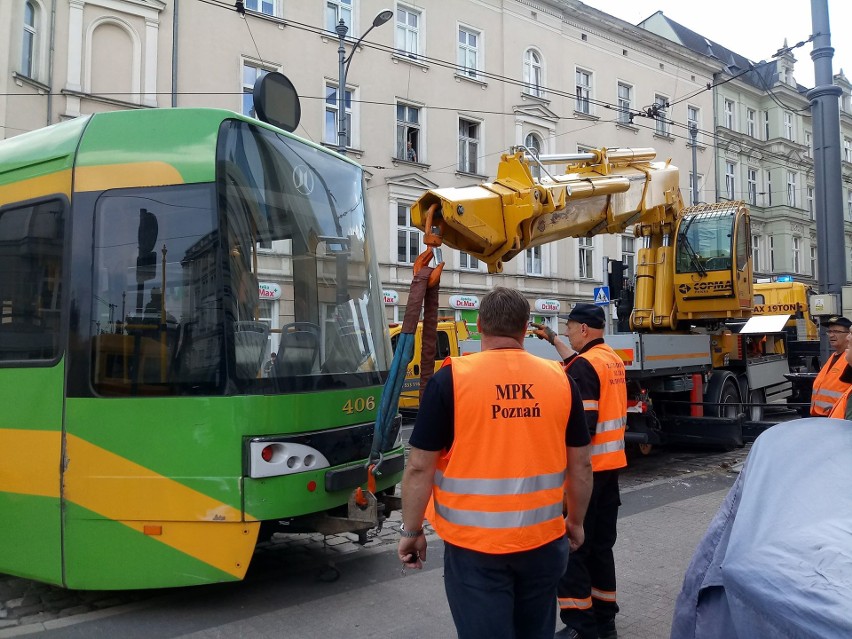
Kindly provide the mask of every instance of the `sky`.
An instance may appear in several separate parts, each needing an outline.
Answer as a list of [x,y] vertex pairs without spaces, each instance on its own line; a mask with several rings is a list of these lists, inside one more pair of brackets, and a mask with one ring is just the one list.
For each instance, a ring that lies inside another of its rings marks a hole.
[[[769,59],[783,45],[785,37],[791,46],[808,38],[812,32],[811,0],[714,0],[710,2],[694,0],[581,0],[586,4],[635,25],[659,10],[671,19],[696,32],[755,62]],[[831,43],[835,50],[831,68],[836,75],[842,67],[847,77],[852,79],[852,40],[843,37],[843,32],[852,22],[852,0],[828,0],[830,26],[832,32]],[[795,78],[799,84],[809,87],[814,86],[814,66],[811,58],[812,42],[792,51],[796,59]]]

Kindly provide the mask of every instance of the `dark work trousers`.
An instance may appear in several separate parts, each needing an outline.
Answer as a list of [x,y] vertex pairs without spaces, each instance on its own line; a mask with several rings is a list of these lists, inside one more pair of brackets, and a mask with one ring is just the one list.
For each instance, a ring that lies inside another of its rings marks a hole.
[[617,519],[620,502],[618,470],[599,471],[593,474],[593,489],[584,522],[585,543],[570,555],[566,570],[559,583],[558,592],[561,619],[566,625],[578,631],[583,639],[597,639],[597,625],[612,622],[619,609],[616,600],[616,581],[613,548],[617,535]]
[[459,639],[552,639],[555,632],[557,583],[562,575],[569,550],[567,536],[529,551],[505,554],[482,553],[446,543],[444,552],[445,586],[449,604]]

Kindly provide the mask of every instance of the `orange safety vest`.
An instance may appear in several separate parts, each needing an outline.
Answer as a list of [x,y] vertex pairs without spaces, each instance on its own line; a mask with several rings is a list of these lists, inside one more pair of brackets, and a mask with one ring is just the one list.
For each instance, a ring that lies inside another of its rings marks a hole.
[[503,554],[534,549],[561,537],[566,533],[563,515],[564,486],[567,466],[566,432],[571,406],[570,385],[559,363],[541,359],[518,349],[497,349],[451,359],[454,396],[454,439],[450,450],[438,460],[427,517],[441,538],[452,544],[484,553]]
[[850,386],[848,382],[840,382],[840,377],[846,367],[846,361],[843,353],[834,353],[823,367],[814,381],[812,393],[812,403],[810,412],[811,416],[828,416],[839,399]]
[[852,386],[849,386],[837,402],[836,402],[827,417],[846,420],[846,410],[850,395],[852,395]]
[[591,441],[591,459],[594,472],[624,468],[627,464],[624,439],[627,419],[626,375],[623,361],[607,344],[599,344],[579,355],[587,360],[594,368],[598,376],[600,384],[600,397],[596,400],[583,400],[584,410],[592,410],[598,413],[596,429]]

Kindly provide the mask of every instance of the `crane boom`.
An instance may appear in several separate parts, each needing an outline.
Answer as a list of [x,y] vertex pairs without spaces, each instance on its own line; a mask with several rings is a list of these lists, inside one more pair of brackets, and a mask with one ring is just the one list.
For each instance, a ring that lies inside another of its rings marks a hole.
[[[427,233],[428,243],[441,242],[485,262],[490,273],[501,272],[504,263],[528,248],[571,237],[582,237],[625,232],[633,225],[633,235],[643,241],[636,261],[636,304],[631,315],[631,327],[641,331],[671,330],[687,324],[716,324],[727,319],[749,317],[752,309],[752,276],[748,210],[742,202],[729,202],[685,208],[680,192],[678,169],[669,162],[656,162],[654,149],[602,149],[575,154],[536,156],[521,146],[502,156],[494,181],[475,186],[429,190],[412,206],[412,223]],[[565,175],[552,175],[547,166],[566,165]]]

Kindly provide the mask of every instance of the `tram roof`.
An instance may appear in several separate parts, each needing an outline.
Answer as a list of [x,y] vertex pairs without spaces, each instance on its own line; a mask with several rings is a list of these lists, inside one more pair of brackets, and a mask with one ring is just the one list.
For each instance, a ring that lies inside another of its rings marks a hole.
[[[215,178],[215,152],[220,124],[227,119],[246,121],[289,137],[297,137],[269,125],[228,110],[201,108],[176,108],[172,109],[143,109],[106,112],[83,116],[0,141],[0,185],[73,168],[112,166],[136,171],[141,166],[161,166],[179,174],[178,182],[188,183],[209,182]],[[302,140],[306,144],[332,154],[330,149]]]

